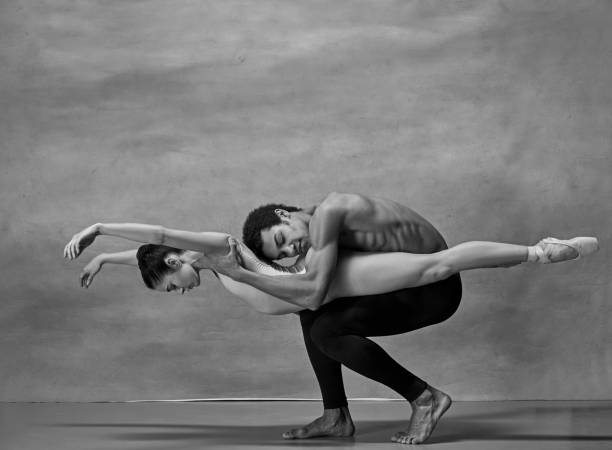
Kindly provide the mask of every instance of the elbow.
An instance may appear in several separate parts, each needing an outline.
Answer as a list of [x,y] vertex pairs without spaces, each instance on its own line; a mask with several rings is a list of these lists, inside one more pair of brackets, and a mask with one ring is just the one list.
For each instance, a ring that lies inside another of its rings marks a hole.
[[322,305],[327,293],[328,287],[327,283],[321,278],[317,278],[315,282],[312,292],[305,296],[305,307],[310,310],[315,311],[319,309]]
[[305,307],[310,310],[314,311],[318,310],[321,306],[323,302],[324,296],[322,292],[318,291],[305,298]]

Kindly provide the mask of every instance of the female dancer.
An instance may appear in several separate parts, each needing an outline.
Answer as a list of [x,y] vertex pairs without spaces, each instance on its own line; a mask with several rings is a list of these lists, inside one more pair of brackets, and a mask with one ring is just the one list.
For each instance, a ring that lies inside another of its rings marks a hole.
[[[98,255],[84,269],[80,276],[82,286],[88,287],[104,263],[138,265],[146,285],[150,288],[166,292],[177,291],[182,293],[200,284],[199,270],[211,269],[227,289],[259,311],[268,314],[286,314],[300,311],[302,308],[265,293],[251,286],[217,273],[209,259],[210,255],[227,253],[231,245],[238,245],[245,269],[271,275],[288,275],[306,272],[308,265],[310,251],[291,268],[261,262],[246,246],[236,242],[229,234],[214,232],[192,232],[142,224],[99,224],[91,226],[74,235],[63,251],[65,258],[74,259],[100,235],[110,235],[148,244],[137,249],[119,253]],[[593,237],[577,237],[569,240],[543,239],[535,247],[494,242],[476,241],[467,242],[433,254],[350,252],[340,251],[334,277],[323,304],[337,298],[376,294],[433,283],[445,279],[458,272],[479,268],[508,267],[527,262],[548,263],[572,260],[598,251],[598,240]]]

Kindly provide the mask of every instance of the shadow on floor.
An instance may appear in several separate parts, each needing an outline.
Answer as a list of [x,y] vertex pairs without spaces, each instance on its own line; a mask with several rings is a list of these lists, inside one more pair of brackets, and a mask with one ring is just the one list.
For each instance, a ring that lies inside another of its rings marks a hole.
[[[274,425],[211,425],[155,423],[61,423],[49,424],[45,426],[62,427],[104,428],[109,430],[108,438],[123,441],[186,441],[201,440],[229,446],[249,446],[256,445],[269,447],[293,445],[300,447],[323,446],[351,447],[357,443],[390,443],[390,436],[406,427],[406,421],[385,421],[367,420],[357,422],[357,435],[353,438],[321,438],[309,440],[291,441],[283,440],[280,436],[289,428],[285,425],[280,426]],[[533,430],[537,431],[537,421],[552,414],[581,415],[588,421],[587,417],[591,414],[612,413],[612,408],[608,406],[599,408],[593,405],[584,408],[576,407],[557,407],[552,406],[528,408],[519,407],[486,413],[450,415],[441,421],[428,444],[437,444],[467,441],[553,441],[557,442],[570,441],[612,441],[612,435],[564,434],[541,434],[526,432]]]

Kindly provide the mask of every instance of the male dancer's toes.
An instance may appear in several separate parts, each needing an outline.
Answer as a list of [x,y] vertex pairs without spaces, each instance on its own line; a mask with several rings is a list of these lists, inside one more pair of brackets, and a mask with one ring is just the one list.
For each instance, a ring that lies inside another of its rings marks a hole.
[[420,444],[426,441],[433,431],[438,421],[451,405],[452,401],[450,397],[443,392],[429,386],[426,389],[418,398],[411,402],[413,410],[409,426],[407,430],[396,433],[391,439],[394,442],[405,444]]
[[550,237],[542,240],[532,247],[528,247],[528,261],[542,263],[552,263],[566,261],[586,256],[594,253],[599,250],[599,244],[597,238],[593,237],[577,237],[567,240],[561,240]]
[[281,436],[285,439],[305,439],[319,437],[349,437],[354,434],[355,428],[347,406],[334,409],[325,409],[323,415],[307,425],[303,427],[290,430]]

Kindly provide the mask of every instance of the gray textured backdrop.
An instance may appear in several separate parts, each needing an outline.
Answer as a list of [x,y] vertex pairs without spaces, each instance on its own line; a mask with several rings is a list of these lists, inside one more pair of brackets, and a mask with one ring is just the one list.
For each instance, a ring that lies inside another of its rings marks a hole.
[[[612,114],[612,2],[606,1],[191,1],[4,1],[0,2],[0,215],[1,219],[0,400],[88,400],[215,397],[315,397],[319,394],[303,348],[297,317],[261,316],[227,293],[209,274],[199,290],[183,297],[148,291],[134,268],[106,267],[88,291],[77,286],[79,269],[97,252],[132,248],[132,243],[102,238],[75,263],[62,260],[62,248],[74,232],[96,221],[138,221],[194,230],[220,230],[239,234],[244,213],[263,202],[280,200],[304,206],[335,190],[385,196],[412,206],[438,226],[451,244],[479,238],[530,244],[547,235],[599,235],[604,249],[592,259],[561,265],[466,273],[463,307],[446,323],[408,335],[378,340],[414,372],[460,399],[612,399],[612,317],[610,273]],[[395,396],[385,388],[345,370],[349,396]]]

